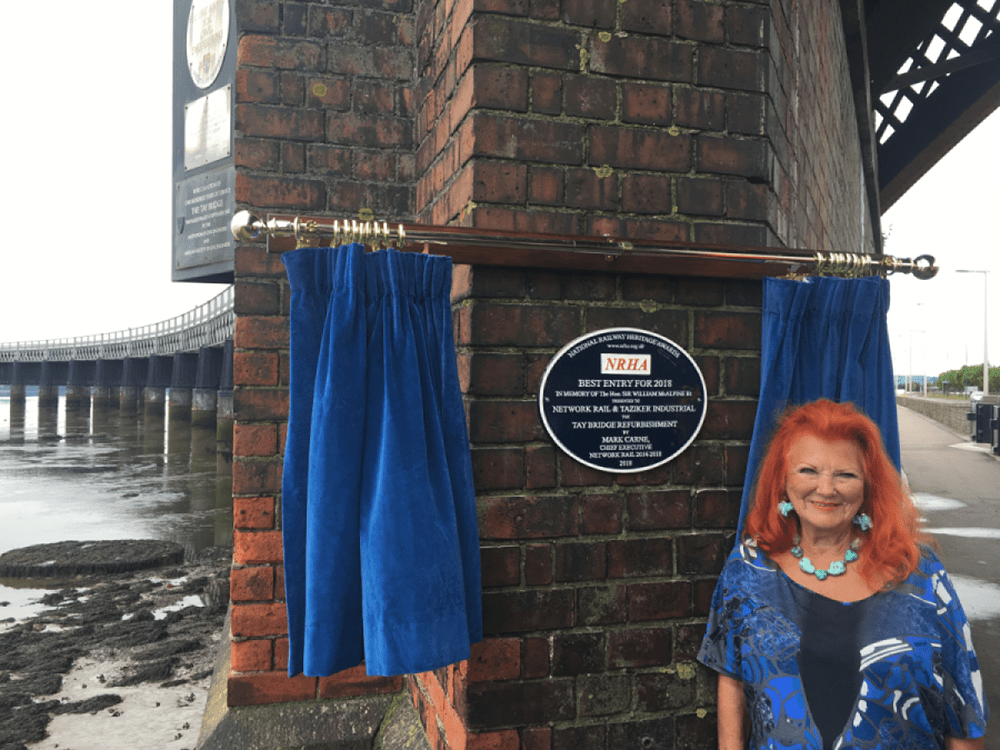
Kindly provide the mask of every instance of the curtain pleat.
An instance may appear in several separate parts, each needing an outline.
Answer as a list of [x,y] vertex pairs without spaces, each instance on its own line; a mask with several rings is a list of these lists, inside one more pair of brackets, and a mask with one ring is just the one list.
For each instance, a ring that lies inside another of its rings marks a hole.
[[842,402],[850,401],[880,426],[887,454],[899,467],[900,453],[894,382],[886,317],[889,306],[889,282],[882,278],[844,279],[820,277],[802,281],[767,278],[764,282],[762,335],[761,389],[749,455],[740,513],[740,530],[747,512],[759,464],[765,454],[774,426],[786,408],[821,398]]
[[292,291],[290,313],[290,411],[283,480],[282,514],[289,635],[289,674],[329,675],[364,661],[369,675],[392,675],[427,671],[468,658],[470,645],[482,635],[479,547],[469,445],[458,378],[450,312],[451,259],[389,250],[368,254],[357,244],[338,248],[301,249],[283,255]]

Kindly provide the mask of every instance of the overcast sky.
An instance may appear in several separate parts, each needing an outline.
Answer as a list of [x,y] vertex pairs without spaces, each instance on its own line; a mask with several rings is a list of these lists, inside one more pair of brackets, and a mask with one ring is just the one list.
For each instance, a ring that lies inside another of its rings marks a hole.
[[3,9],[9,39],[0,48],[0,59],[6,76],[4,131],[5,142],[3,291],[0,295],[0,341],[98,334],[140,326],[179,315],[220,293],[225,286],[171,282],[171,218],[172,0],[106,0],[99,5],[68,0],[46,3],[7,3]]
[[[6,27],[17,31],[0,50],[3,68],[14,72],[5,83],[7,166],[4,183],[4,254],[0,300],[0,341],[63,337],[108,332],[155,322],[181,314],[221,292],[223,286],[171,282],[171,117],[172,1],[137,3],[132,0],[107,0],[99,6],[67,0],[47,4],[9,3],[5,8]],[[901,257],[933,254],[942,270],[936,279],[922,282],[904,274],[893,278],[889,322],[897,374],[907,372],[912,350],[913,372],[923,372],[925,348],[929,373],[983,360],[983,274],[957,274],[954,269],[990,270],[991,309],[990,352],[994,363],[1000,363],[1000,239],[995,225],[998,213],[996,180],[1000,170],[1000,112],[996,112],[923,177],[883,218],[883,228],[891,231],[886,252]],[[36,30],[45,28],[44,44],[40,44]]]
[[996,111],[913,186],[882,218],[883,230],[891,232],[885,251],[895,256],[914,257],[924,254],[934,255],[941,270],[936,278],[924,282],[907,275],[892,276],[889,327],[896,374],[907,374],[912,350],[912,374],[923,374],[925,350],[927,373],[932,375],[967,364],[982,364],[984,337],[984,273],[956,273],[957,269],[989,271],[989,353],[991,365],[1000,365],[1000,233],[995,226],[1000,210],[996,181],[1000,168],[1000,111]]

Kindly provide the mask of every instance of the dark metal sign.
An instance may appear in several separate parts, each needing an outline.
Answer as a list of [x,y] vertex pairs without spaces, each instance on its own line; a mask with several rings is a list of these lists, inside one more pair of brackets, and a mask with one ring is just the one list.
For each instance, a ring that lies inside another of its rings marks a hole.
[[173,174],[172,277],[173,281],[231,282],[234,269],[235,242],[227,227],[234,209],[235,162],[234,95],[236,45],[229,42],[237,37],[236,14],[231,11],[231,0],[174,0],[173,89]]
[[701,428],[707,408],[706,388],[702,374],[690,355],[669,339],[652,332],[627,327],[597,331],[574,340],[556,354],[546,370],[541,383],[539,403],[543,423],[556,444],[576,460],[591,468],[618,473],[637,472],[652,469],[673,459],[689,446]]
[[174,214],[177,223],[174,244],[175,270],[186,268],[203,268],[226,263],[232,256],[232,236],[229,226],[235,207],[235,167],[225,166],[218,169],[202,172],[179,183],[176,188]]

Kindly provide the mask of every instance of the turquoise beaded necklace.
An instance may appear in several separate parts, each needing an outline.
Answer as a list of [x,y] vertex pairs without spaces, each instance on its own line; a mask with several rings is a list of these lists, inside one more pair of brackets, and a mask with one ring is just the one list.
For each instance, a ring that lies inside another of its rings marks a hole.
[[789,552],[799,560],[798,565],[803,572],[814,575],[820,581],[824,580],[829,576],[838,576],[846,573],[846,564],[858,560],[858,550],[862,544],[860,538],[855,538],[846,553],[843,560],[833,561],[826,570],[817,568],[808,557],[803,557],[804,553],[800,545],[801,537],[796,535],[793,540],[793,546]]

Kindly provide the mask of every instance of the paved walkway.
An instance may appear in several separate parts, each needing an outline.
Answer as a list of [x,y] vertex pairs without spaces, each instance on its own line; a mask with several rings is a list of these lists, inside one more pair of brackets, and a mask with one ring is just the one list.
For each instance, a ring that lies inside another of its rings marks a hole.
[[955,433],[929,418],[900,406],[898,411],[903,469],[925,518],[927,527],[938,543],[942,558],[971,622],[974,643],[981,668],[988,703],[994,712],[986,740],[986,750],[1000,750],[1000,543],[1000,457],[993,456],[989,446],[972,444],[966,435]]

